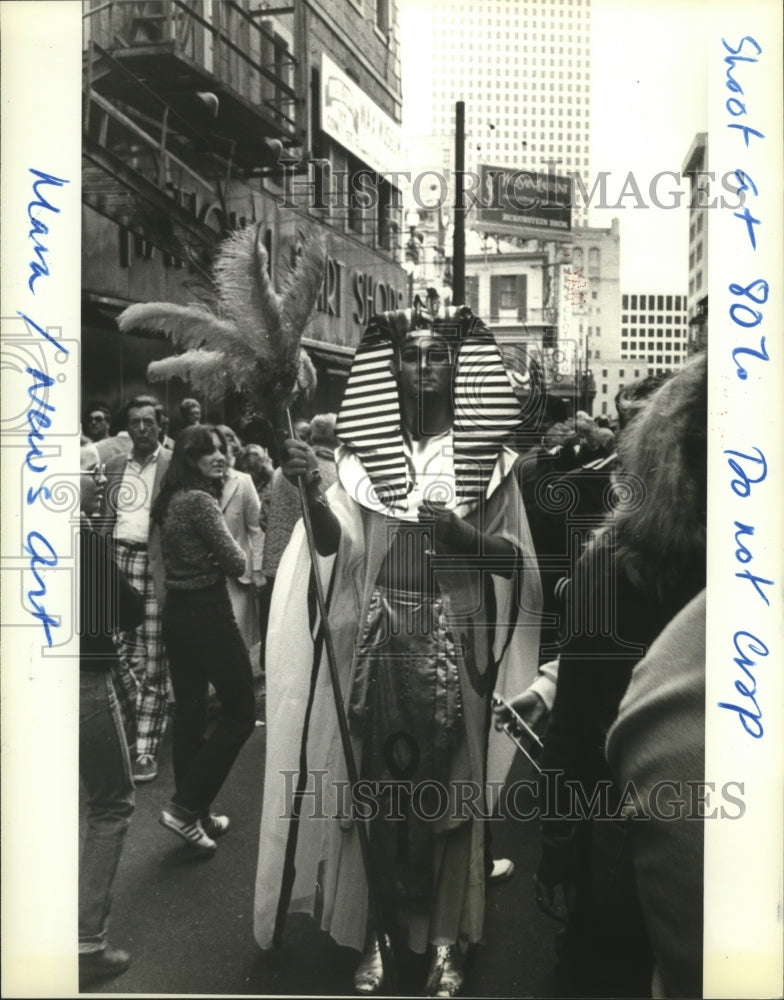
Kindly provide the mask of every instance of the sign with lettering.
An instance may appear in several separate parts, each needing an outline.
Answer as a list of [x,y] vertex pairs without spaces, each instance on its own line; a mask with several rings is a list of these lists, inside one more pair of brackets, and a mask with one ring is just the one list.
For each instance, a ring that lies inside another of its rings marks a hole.
[[398,124],[377,105],[344,73],[322,52],[321,75],[321,128],[372,169],[383,172],[400,168],[402,148],[401,133]]
[[469,194],[470,203],[476,204],[478,226],[494,232],[508,232],[520,235],[532,230],[534,235],[545,231],[553,239],[558,233],[567,234],[571,231],[571,211],[573,200],[573,182],[570,177],[490,165],[479,164],[479,191]]

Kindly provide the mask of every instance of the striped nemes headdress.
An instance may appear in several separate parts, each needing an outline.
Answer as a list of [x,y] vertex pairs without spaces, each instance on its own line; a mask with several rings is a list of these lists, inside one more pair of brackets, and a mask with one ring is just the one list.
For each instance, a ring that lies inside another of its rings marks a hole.
[[439,304],[424,311],[418,301],[413,309],[377,313],[366,330],[354,356],[336,428],[337,437],[360,458],[378,496],[392,515],[406,507],[407,484],[398,385],[390,363],[408,336],[425,330],[456,345],[453,406],[454,412],[453,437],[457,504],[475,505],[485,495],[500,449],[522,423],[523,415],[490,330],[465,306],[445,309]]

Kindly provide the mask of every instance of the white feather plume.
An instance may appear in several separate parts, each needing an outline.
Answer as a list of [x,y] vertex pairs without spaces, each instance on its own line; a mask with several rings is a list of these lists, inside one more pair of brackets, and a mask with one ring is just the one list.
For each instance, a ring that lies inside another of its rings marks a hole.
[[180,377],[213,401],[220,402],[228,389],[243,392],[250,411],[271,410],[290,404],[299,393],[311,394],[315,386],[315,369],[301,346],[301,337],[322,287],[326,251],[322,234],[313,234],[305,240],[300,256],[284,280],[280,295],[275,290],[268,272],[268,257],[260,238],[260,226],[250,226],[228,236],[219,247],[213,269],[217,299],[214,311],[199,305],[184,306],[167,303],[142,303],[129,306],[117,319],[121,331],[141,330],[164,333],[175,345],[185,350],[183,354],[152,363],[148,368],[149,379],[157,381]]

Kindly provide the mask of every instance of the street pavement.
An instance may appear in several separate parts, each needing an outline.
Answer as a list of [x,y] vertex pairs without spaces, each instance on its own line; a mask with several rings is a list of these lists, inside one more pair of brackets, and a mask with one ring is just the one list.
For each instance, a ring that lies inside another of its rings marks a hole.
[[[174,790],[169,735],[161,749],[158,779],[137,788],[137,802],[116,881],[110,931],[111,944],[130,951],[133,961],[126,974],[90,987],[88,992],[120,995],[149,994],[295,996],[352,996],[352,979],[358,953],[338,946],[308,917],[293,914],[287,921],[282,949],[262,952],[253,939],[253,895],[258,850],[266,729],[258,725],[244,748],[214,807],[232,818],[232,829],[220,840],[216,856],[204,860],[158,824],[158,815]],[[475,948],[467,969],[466,995],[479,997],[561,997],[555,965],[554,934],[557,926],[536,907],[531,879],[540,853],[537,823],[504,819],[493,823],[493,855],[513,859],[516,871],[510,880],[488,888],[484,943]],[[399,961],[398,996],[422,996],[426,971],[424,958],[406,953]],[[518,756],[509,780],[530,776],[525,762]],[[257,693],[258,718],[264,720],[264,691]]]

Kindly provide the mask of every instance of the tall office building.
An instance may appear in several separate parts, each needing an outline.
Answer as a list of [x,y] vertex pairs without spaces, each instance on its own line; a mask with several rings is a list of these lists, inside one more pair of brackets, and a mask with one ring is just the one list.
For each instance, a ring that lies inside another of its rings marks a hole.
[[689,232],[689,282],[688,286],[689,354],[707,348],[708,290],[708,210],[709,198],[705,193],[705,178],[708,167],[708,134],[700,131],[694,138],[682,166],[682,174],[690,179]]
[[[409,135],[449,138],[447,146],[452,149],[456,100],[465,101],[466,129],[466,167],[471,170],[484,163],[534,171],[588,175],[591,98],[590,0],[429,0],[425,3],[401,0],[401,55],[404,103],[404,128]],[[574,223],[584,223],[584,213],[576,205]],[[430,165],[438,170],[446,165],[441,162]],[[440,148],[437,138],[429,148]]]

